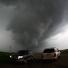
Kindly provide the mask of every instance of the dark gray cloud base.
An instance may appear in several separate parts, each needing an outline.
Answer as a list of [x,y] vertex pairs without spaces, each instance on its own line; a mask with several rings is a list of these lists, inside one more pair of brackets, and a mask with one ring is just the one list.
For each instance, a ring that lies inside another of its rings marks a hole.
[[[54,27],[55,26],[59,26],[57,25],[61,22],[64,9],[65,1],[66,0],[22,0],[24,1],[20,0],[16,0],[18,1],[15,1],[16,7],[16,12],[15,16],[11,22],[8,28],[8,29],[12,31],[14,35],[13,39],[18,43],[22,45],[23,46],[25,46],[25,48],[30,49],[38,48],[40,47],[41,49],[42,45],[43,44],[41,44],[44,39],[50,34],[50,31],[51,33]],[[11,4],[13,4],[12,2]]]

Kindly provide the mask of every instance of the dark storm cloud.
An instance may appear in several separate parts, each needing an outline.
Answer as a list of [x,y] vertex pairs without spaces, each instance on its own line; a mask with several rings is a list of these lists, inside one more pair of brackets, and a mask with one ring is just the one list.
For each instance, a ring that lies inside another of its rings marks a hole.
[[0,3],[7,5],[12,5],[17,3],[19,1],[17,0],[0,0]]
[[41,47],[42,45],[41,46],[41,42],[45,37],[46,39],[46,37],[51,31],[55,25],[57,26],[61,21],[62,20],[62,16],[64,8],[65,0],[25,0],[21,1],[23,0],[18,0],[18,2],[16,2],[16,12],[15,16],[11,22],[8,28],[10,31],[11,29],[14,34],[14,41],[15,39],[17,43],[22,44],[20,45],[27,47],[25,48],[33,49],[37,47]]

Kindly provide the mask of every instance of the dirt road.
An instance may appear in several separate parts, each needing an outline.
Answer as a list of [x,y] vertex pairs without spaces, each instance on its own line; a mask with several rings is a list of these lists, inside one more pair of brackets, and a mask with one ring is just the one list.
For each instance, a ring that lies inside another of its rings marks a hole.
[[0,67],[5,68],[5,67],[8,68],[68,68],[68,66],[63,65],[54,63],[50,63],[46,64],[48,63],[42,63],[44,64],[40,63],[42,64],[37,63],[39,64],[0,64]]

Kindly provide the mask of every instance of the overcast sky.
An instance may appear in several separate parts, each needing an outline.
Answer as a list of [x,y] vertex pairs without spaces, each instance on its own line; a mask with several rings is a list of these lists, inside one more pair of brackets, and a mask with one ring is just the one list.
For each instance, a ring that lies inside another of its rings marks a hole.
[[[12,51],[10,50],[15,51],[19,48],[18,46],[15,46],[16,44],[12,37],[13,37],[13,33],[12,32],[7,30],[7,28],[9,24],[14,16],[15,12],[15,6],[11,5],[8,6],[4,4],[0,3],[0,50],[3,51]],[[22,47],[20,47],[20,48],[21,48]],[[16,48],[17,48],[17,49],[16,50]]]
[[[35,50],[43,48],[41,49],[43,49],[47,47],[58,47],[60,49],[64,49],[68,48],[68,42],[67,44],[68,37],[67,33],[68,25],[67,27],[68,23],[68,1],[66,0],[28,0],[30,1],[26,0],[8,0],[10,1],[6,0],[0,0],[0,50],[3,51],[16,51],[22,49],[30,49]],[[62,39],[62,42],[60,38],[63,36],[63,38],[61,38],[66,40],[63,40]],[[60,39],[60,43],[58,40],[58,39]],[[63,46],[62,44],[63,41]]]
[[6,7],[5,5],[1,4],[0,5],[0,49],[3,50],[8,50],[9,46],[9,44],[10,46],[12,41],[11,40],[11,32],[6,30],[6,28],[11,19],[14,12],[14,8],[12,6]]

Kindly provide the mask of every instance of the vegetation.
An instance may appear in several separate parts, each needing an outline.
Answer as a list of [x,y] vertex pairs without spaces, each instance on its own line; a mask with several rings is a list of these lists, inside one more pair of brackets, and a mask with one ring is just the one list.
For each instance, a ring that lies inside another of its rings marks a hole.
[[[9,63],[10,61],[9,57],[10,55],[14,55],[16,53],[0,52],[0,63]],[[68,63],[68,49],[65,50],[61,50],[61,56],[59,62],[61,62],[62,60],[66,62],[66,60],[67,60]],[[65,59],[67,59],[65,60]]]
[[9,63],[9,55],[12,53],[4,52],[0,52],[0,63]]

